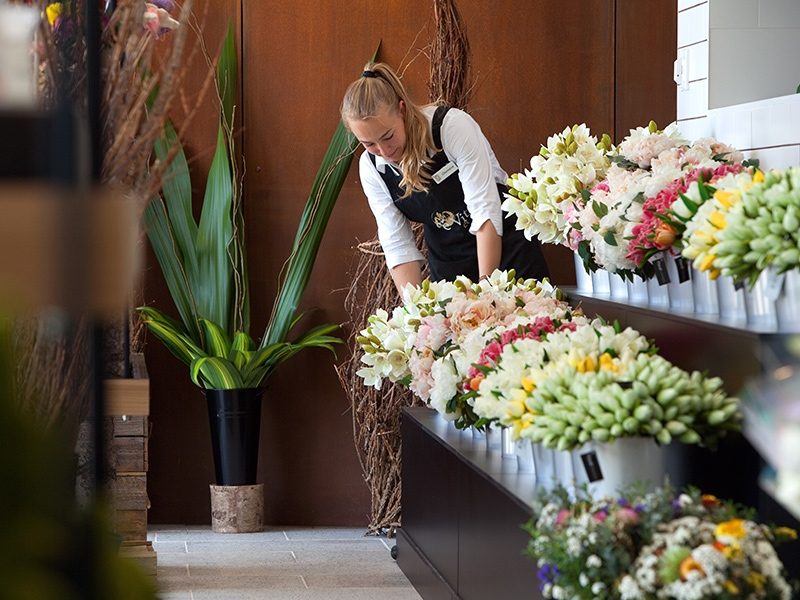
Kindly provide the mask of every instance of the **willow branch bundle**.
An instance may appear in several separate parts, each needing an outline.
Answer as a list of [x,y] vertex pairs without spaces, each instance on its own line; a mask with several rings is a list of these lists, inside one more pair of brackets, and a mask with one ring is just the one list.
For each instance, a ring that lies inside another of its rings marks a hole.
[[[394,537],[395,529],[401,525],[401,444],[399,424],[401,409],[421,402],[408,390],[386,382],[379,391],[365,386],[362,379],[356,374],[361,366],[361,351],[354,337],[366,325],[368,317],[380,308],[389,310],[398,304],[399,298],[377,238],[358,245],[355,268],[345,306],[350,319],[351,333],[348,343],[349,356],[337,369],[338,376],[351,405],[355,445],[365,481],[370,490],[371,506],[369,531]],[[461,108],[466,107],[473,88],[470,77],[470,51],[464,25],[454,0],[434,0],[434,18],[435,34],[430,53],[430,100]],[[425,255],[422,226],[415,226],[416,242]]]
[[471,78],[471,52],[464,24],[455,0],[433,0],[435,28],[435,35],[431,46],[429,92],[431,101],[463,109],[467,107],[474,87]]
[[[345,299],[345,306],[352,326],[347,345],[350,350],[348,358],[336,370],[351,405],[355,445],[365,481],[370,491],[371,505],[369,532],[376,534],[385,534],[392,538],[400,524],[401,472],[399,423],[401,408],[421,403],[410,391],[386,381],[380,390],[365,386],[357,371],[362,365],[360,360],[361,352],[355,338],[369,316],[379,308],[394,307],[398,302],[398,293],[386,267],[384,256],[378,241],[374,239],[359,245],[351,287]],[[422,228],[415,228],[418,247],[422,244]]]

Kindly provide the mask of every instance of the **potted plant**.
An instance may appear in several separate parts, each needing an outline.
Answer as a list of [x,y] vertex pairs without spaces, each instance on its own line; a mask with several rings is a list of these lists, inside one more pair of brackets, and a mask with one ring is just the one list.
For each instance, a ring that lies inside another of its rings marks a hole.
[[209,170],[199,222],[192,215],[191,183],[186,159],[173,128],[167,123],[164,137],[155,146],[156,157],[163,162],[174,155],[164,179],[162,194],[151,201],[144,212],[145,228],[180,318],[176,320],[158,309],[146,306],[137,309],[149,330],[160,339],[173,354],[189,366],[192,381],[203,389],[208,402],[217,482],[220,486],[255,485],[260,419],[262,385],[278,365],[304,348],[317,347],[331,349],[342,340],[332,334],[339,326],[333,323],[316,326],[290,340],[289,334],[300,318],[295,312],[311,272],[322,235],[352,159],[353,137],[339,124],[318,173],[307,202],[265,332],[258,342],[249,333],[249,300],[240,181],[233,153],[234,100],[236,85],[236,56],[232,26],[228,31],[217,65],[217,84],[221,107],[215,154]]

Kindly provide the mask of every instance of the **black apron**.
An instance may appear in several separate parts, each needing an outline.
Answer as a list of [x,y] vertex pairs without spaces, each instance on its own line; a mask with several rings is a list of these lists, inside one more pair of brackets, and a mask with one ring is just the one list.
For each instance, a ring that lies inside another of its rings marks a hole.
[[[410,221],[422,223],[424,227],[424,237],[428,251],[428,259],[432,280],[453,280],[461,274],[475,282],[479,279],[476,236],[470,233],[471,217],[464,200],[463,188],[455,170],[440,182],[430,181],[428,192],[413,192],[410,196],[401,199],[403,191],[399,184],[402,178],[388,164],[384,173],[379,173],[386,184],[395,205]],[[548,269],[542,253],[539,240],[528,241],[522,232],[515,229],[514,216],[505,214],[503,224],[502,249],[500,269],[515,269],[517,277],[541,279],[548,276]],[[441,106],[436,109],[432,122],[432,134],[436,148],[442,148],[441,137],[441,123],[450,107]],[[437,173],[450,162],[444,151],[440,150],[433,158],[428,170],[432,175]],[[498,183],[498,205],[502,202],[503,193],[508,188]],[[370,153],[369,157],[375,166],[375,156]]]

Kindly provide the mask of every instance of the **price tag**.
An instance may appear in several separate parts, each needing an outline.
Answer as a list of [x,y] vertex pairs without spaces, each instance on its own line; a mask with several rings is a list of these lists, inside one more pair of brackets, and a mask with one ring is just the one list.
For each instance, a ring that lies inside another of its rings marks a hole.
[[742,280],[738,281],[735,281],[733,285],[735,291],[739,291],[744,289],[745,284],[746,283]]
[[690,263],[687,259],[682,256],[676,256],[675,259],[675,263],[677,268],[679,281],[681,283],[691,280],[691,274]]
[[654,265],[657,280],[660,286],[670,283],[670,278],[669,274],[667,270],[666,263],[662,256],[652,261],[653,267]]
[[603,476],[598,457],[595,451],[589,451],[591,452],[584,453],[580,455],[589,482],[594,482],[602,480]]

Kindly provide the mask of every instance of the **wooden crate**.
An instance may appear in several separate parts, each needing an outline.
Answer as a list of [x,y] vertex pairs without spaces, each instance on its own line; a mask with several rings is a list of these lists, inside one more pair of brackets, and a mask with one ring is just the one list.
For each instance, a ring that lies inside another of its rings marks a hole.
[[109,379],[104,381],[105,401],[105,412],[111,423],[111,431],[109,464],[113,470],[109,483],[109,493],[113,510],[113,520],[116,533],[122,538],[124,553],[142,563],[154,576],[156,554],[147,538],[147,512],[149,508],[147,489],[149,422],[149,384],[141,357],[136,356],[133,361],[135,377],[130,379]]

